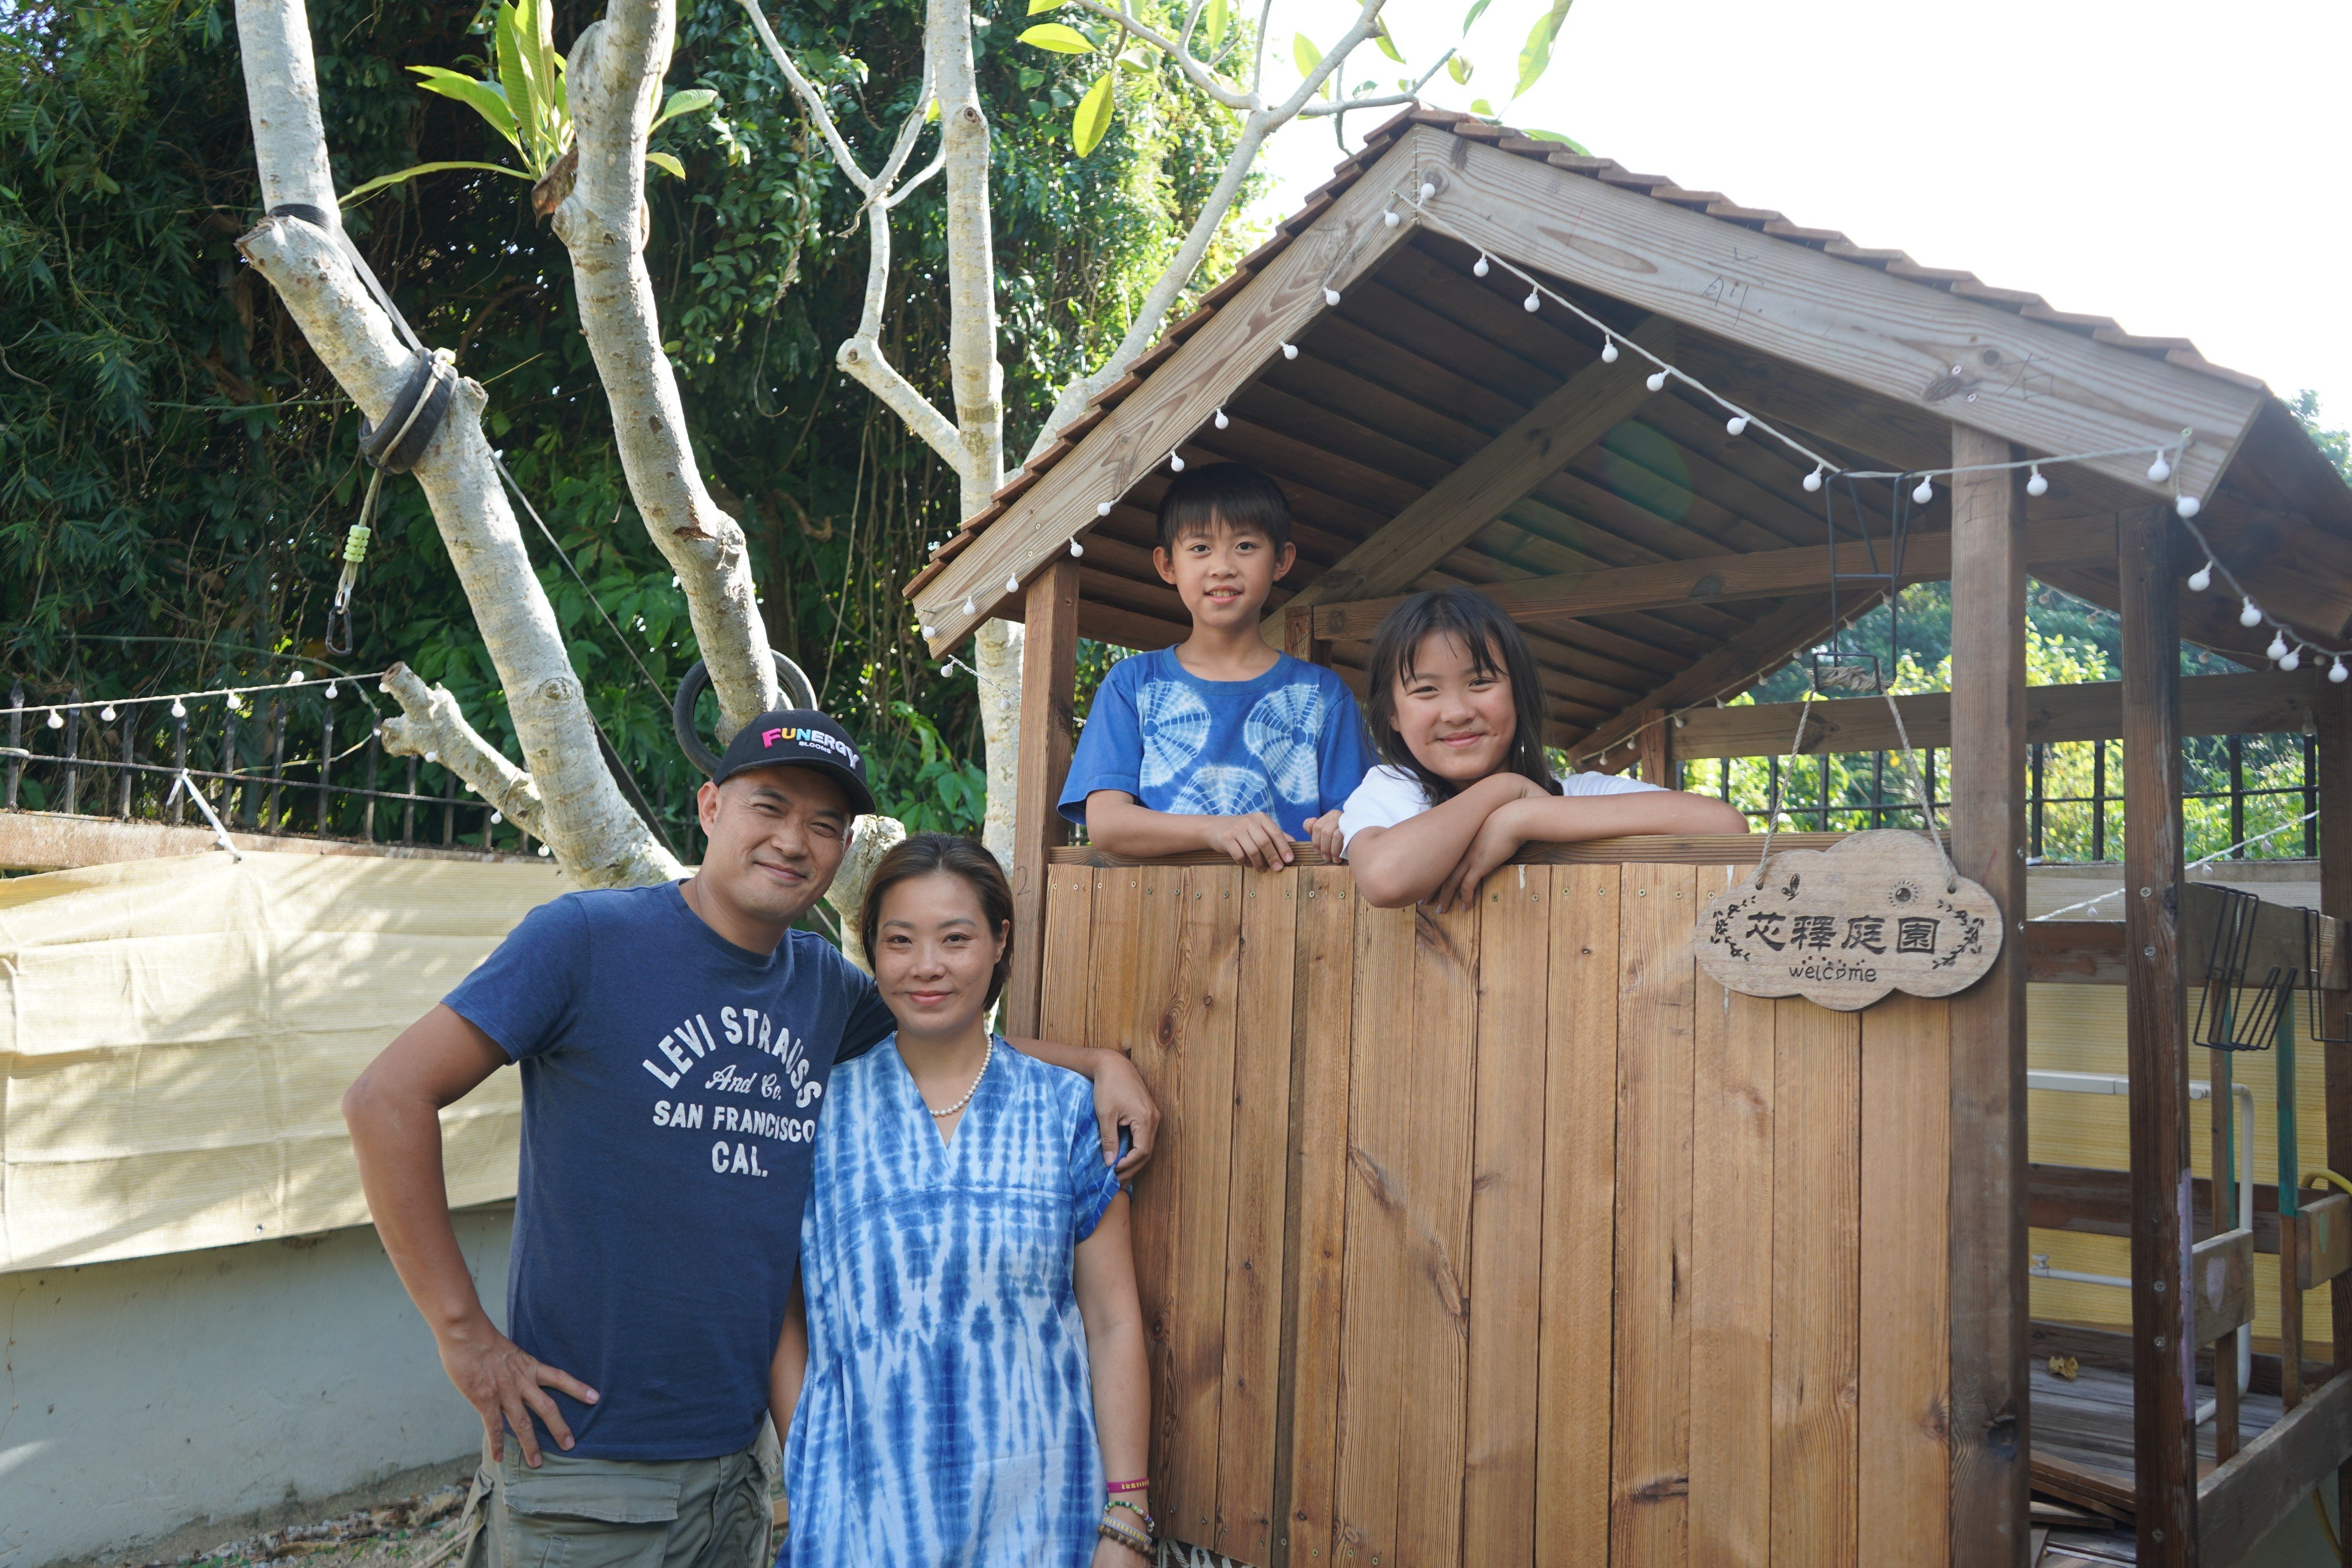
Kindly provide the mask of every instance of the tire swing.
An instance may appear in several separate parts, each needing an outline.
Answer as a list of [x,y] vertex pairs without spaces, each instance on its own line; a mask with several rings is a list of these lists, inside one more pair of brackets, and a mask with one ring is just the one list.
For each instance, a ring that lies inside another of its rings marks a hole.
[[[683,753],[707,778],[716,775],[722,759],[705,743],[695,722],[695,705],[710,682],[705,662],[698,658],[683,679],[673,703],[673,731]],[[779,685],[787,706],[808,709],[817,707],[814,688],[801,667],[785,655],[772,649]]]

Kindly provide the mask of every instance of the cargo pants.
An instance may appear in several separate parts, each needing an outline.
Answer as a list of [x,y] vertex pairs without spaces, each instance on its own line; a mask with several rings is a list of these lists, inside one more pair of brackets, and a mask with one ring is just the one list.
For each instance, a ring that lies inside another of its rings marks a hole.
[[772,1423],[763,1421],[759,1437],[745,1450],[714,1458],[681,1461],[621,1461],[574,1457],[545,1445],[539,1469],[529,1468],[509,1434],[502,1460],[492,1460],[487,1445],[461,1519],[462,1568],[771,1568],[775,1553],[769,1492],[781,1469],[781,1454]]

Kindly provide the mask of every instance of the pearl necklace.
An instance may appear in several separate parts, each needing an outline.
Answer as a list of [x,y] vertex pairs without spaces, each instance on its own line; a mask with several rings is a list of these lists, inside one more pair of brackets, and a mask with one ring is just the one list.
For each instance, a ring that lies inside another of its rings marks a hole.
[[963,1096],[952,1105],[942,1110],[930,1109],[926,1100],[926,1109],[934,1119],[942,1119],[953,1115],[964,1108],[972,1098],[986,1072],[992,1059],[995,1037],[992,1034],[988,1036],[982,1067]]

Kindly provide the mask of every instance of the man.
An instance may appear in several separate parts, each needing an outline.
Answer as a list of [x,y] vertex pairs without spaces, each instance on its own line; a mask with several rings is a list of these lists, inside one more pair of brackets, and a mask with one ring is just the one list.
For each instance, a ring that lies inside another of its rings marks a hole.
[[[770,1558],[768,1487],[779,1466],[768,1386],[796,1263],[814,1133],[831,1068],[886,1037],[892,1023],[870,980],[819,936],[790,929],[831,884],[856,816],[875,809],[858,750],[837,723],[813,710],[766,713],[735,736],[697,803],[709,847],[695,877],[658,887],[571,893],[534,910],[450,996],[393,1041],[342,1100],[371,1210],[387,1253],[436,1336],[446,1373],[483,1418],[486,1454],[468,1503],[466,1568],[763,1568]],[[522,1065],[523,1123],[506,1335],[483,1310],[456,1242],[446,1206],[437,1114],[511,1060]],[[1024,1040],[1019,1048],[1093,1078],[1108,1162],[1124,1124],[1134,1138],[1122,1176],[1148,1159],[1158,1114],[1131,1066],[1118,1054]]]

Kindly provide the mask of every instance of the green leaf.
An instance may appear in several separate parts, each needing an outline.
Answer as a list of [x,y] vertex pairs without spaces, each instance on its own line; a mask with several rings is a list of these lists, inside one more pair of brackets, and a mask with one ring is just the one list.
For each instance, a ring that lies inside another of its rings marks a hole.
[[1030,0],[1027,14],[1033,16],[1062,8],[1070,0]]
[[552,45],[552,0],[519,0],[520,18],[535,89],[541,101],[544,121],[552,141],[556,129],[556,119],[551,110],[555,98],[554,86],[559,74],[560,62]]
[[426,66],[414,66],[406,68],[424,78],[417,85],[424,89],[467,104],[509,143],[520,148],[515,116],[499,83],[483,81],[444,68]]
[[925,123],[936,123],[940,119],[942,111],[941,100],[935,96],[926,107]]
[[1232,16],[1230,0],[1210,0],[1203,17],[1202,31],[1205,47],[1213,52],[1222,42],[1230,26]]
[[1321,51],[1305,34],[1294,34],[1293,49],[1294,61],[1303,77],[1312,74],[1321,61]]
[[1573,0],[1554,0],[1551,5],[1532,26],[1519,56],[1517,83],[1512,94],[1514,99],[1523,94],[1541,78],[1549,65],[1552,49]]
[[1377,19],[1372,40],[1393,62],[1405,63],[1405,58],[1400,51],[1392,37],[1385,16]]
[[1473,100],[1470,106],[1471,112],[1475,115],[1494,118],[1495,112],[1488,100],[1482,97]]
[[339,205],[347,205],[380,189],[430,173],[463,169],[499,173],[530,182],[535,182],[535,176],[527,172],[498,164],[471,161],[444,161],[419,164],[371,180],[345,194],[339,201]]
[[1054,52],[1076,55],[1095,52],[1096,45],[1075,28],[1064,24],[1049,23],[1033,26],[1019,36],[1018,41]]
[[500,84],[515,116],[524,157],[535,174],[542,174],[552,159],[544,150],[550,136],[545,122],[545,105],[531,77],[521,30],[521,19],[515,6],[502,2],[497,9],[494,31]]
[[1103,140],[1111,123],[1115,107],[1115,71],[1105,70],[1088,89],[1076,107],[1072,122],[1072,140],[1074,148],[1080,158],[1089,155]]
[[1468,57],[1457,51],[1447,59],[1447,71],[1452,79],[1458,85],[1466,85],[1471,79],[1475,67]]
[[685,178],[685,172],[681,163],[673,154],[655,151],[646,155],[648,164],[660,169],[681,180]]
[[1465,36],[1487,7],[1492,0],[1475,0],[1465,14],[1462,26],[1462,32]]
[[700,111],[716,102],[719,95],[714,90],[703,89],[679,90],[671,94],[648,129],[655,129],[678,116]]

